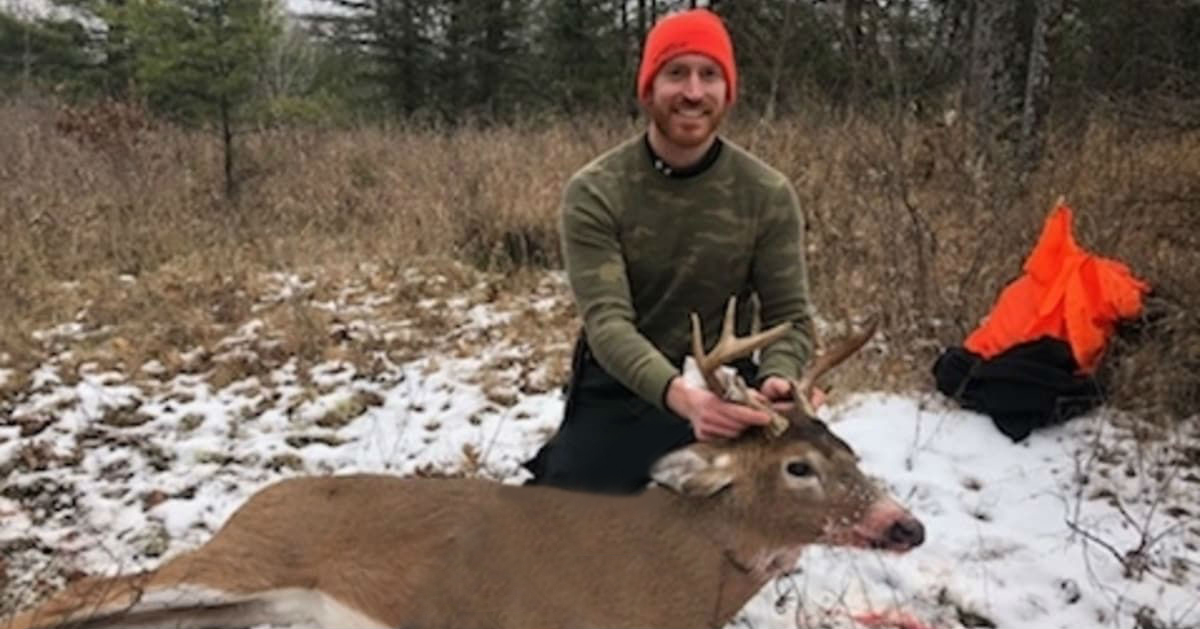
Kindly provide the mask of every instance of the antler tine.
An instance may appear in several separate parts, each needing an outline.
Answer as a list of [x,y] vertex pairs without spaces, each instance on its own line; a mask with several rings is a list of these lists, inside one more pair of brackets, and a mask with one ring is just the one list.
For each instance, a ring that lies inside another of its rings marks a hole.
[[715,376],[715,369],[706,368],[707,358],[703,349],[703,334],[699,317],[694,311],[691,315],[693,356],[709,390],[718,395],[724,397],[725,389],[722,383]]
[[868,321],[863,331],[848,337],[833,350],[823,353],[805,369],[799,380],[795,381],[792,388],[794,401],[808,416],[816,417],[815,409],[811,403],[812,392],[818,379],[858,351],[876,332],[878,325],[878,317],[872,316]]
[[780,339],[791,329],[791,323],[785,322],[757,334],[739,338],[734,333],[734,322],[736,311],[736,297],[731,297],[728,302],[720,336],[715,346],[706,355],[702,349],[702,341],[700,337],[698,317],[693,313],[693,348],[697,362],[703,373],[713,372],[721,366],[739,358],[750,355],[756,350]]
[[772,416],[768,432],[775,437],[788,427],[787,420],[769,406],[748,393],[746,384],[737,376],[733,377],[728,387],[716,375],[721,366],[752,353],[756,350],[780,339],[790,331],[793,326],[788,322],[781,323],[766,331],[740,338],[734,335],[734,320],[736,312],[736,295],[728,301],[720,335],[717,343],[709,353],[704,353],[701,323],[696,313],[691,313],[693,355],[709,390],[726,399],[744,404],[765,412]]
[[734,320],[736,313],[736,295],[728,300],[719,338],[712,351],[706,354],[703,349],[703,336],[701,322],[696,312],[691,313],[692,331],[693,355],[710,391],[724,396],[725,392],[724,387],[715,376],[716,370],[723,364],[724,360],[718,352],[724,345],[728,345],[727,339],[734,337]]

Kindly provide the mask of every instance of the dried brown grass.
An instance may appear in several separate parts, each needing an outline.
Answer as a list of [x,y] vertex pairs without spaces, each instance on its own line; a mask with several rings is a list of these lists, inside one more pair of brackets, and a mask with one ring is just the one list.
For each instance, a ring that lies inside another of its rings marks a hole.
[[[5,225],[0,270],[0,364],[27,368],[54,352],[54,341],[35,339],[32,332],[74,320],[93,332],[67,372],[91,361],[130,371],[154,358],[176,371],[212,371],[212,345],[253,316],[266,318],[281,337],[259,349],[272,365],[296,356],[317,360],[331,357],[369,364],[372,349],[410,357],[420,346],[330,333],[337,316],[312,305],[350,283],[398,291],[394,317],[415,316],[433,334],[451,334],[428,310],[403,309],[403,304],[475,287],[483,301],[535,285],[524,269],[559,266],[556,215],[561,186],[572,171],[637,129],[627,123],[537,119],[506,127],[446,129],[410,126],[265,131],[243,137],[241,195],[232,201],[221,198],[219,144],[208,135],[152,122],[83,133],[64,124],[53,102],[28,101],[0,107],[0,221]],[[1156,291],[1140,327],[1119,337],[1107,371],[1114,402],[1158,418],[1192,415],[1200,402],[1200,201],[1200,139],[1193,135],[1136,131],[1104,119],[1052,138],[1049,158],[1021,195],[999,198],[976,164],[969,163],[961,128],[896,116],[838,118],[817,114],[765,125],[736,120],[729,133],[792,177],[808,216],[810,271],[817,309],[828,320],[856,319],[871,311],[884,315],[883,342],[842,381],[890,387],[928,386],[928,369],[940,347],[963,340],[1004,285],[1016,276],[1053,200],[1062,194],[1077,211],[1077,237],[1088,249],[1128,262]],[[251,313],[255,301],[271,291],[263,272],[312,270],[308,291]],[[571,313],[519,318],[520,334],[556,327],[556,338],[569,338],[577,324]],[[395,284],[409,267],[434,264],[447,282],[435,285]],[[499,285],[477,289],[478,277],[445,259],[505,273]],[[227,384],[252,365],[214,376]],[[18,394],[12,378],[0,395]],[[563,363],[562,351],[544,358]],[[463,352],[487,339],[471,339]]]

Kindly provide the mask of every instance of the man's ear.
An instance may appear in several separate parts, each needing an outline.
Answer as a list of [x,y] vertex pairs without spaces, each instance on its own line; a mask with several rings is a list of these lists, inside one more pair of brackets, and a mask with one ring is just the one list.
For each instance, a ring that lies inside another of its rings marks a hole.
[[711,496],[730,486],[735,478],[732,455],[705,444],[694,444],[674,451],[664,456],[655,463],[651,470],[651,477],[657,483],[681,495],[696,497],[704,497]]
[[644,113],[650,113],[653,103],[653,83],[643,92],[639,92],[636,96],[636,99]]

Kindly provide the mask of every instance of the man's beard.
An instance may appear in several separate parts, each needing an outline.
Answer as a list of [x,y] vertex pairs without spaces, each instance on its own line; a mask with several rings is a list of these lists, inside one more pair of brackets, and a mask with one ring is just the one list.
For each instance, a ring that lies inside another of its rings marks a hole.
[[709,140],[715,132],[724,116],[725,111],[713,105],[701,105],[708,113],[701,117],[690,119],[697,128],[682,129],[677,126],[682,116],[674,112],[677,107],[673,104],[661,107],[651,103],[649,109],[650,117],[658,130],[668,141],[682,148],[693,148],[699,146]]

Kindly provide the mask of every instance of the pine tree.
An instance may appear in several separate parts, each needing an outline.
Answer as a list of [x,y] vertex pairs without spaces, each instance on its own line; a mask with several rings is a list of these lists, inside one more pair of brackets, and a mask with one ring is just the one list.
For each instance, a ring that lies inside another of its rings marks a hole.
[[234,141],[239,122],[247,116],[256,96],[256,78],[273,41],[280,33],[279,15],[272,0],[140,0],[130,2],[119,11],[110,15],[111,23],[120,24],[128,34],[136,84],[140,93],[155,111],[181,121],[190,122],[215,121],[222,139],[226,195],[232,196],[235,192]]

